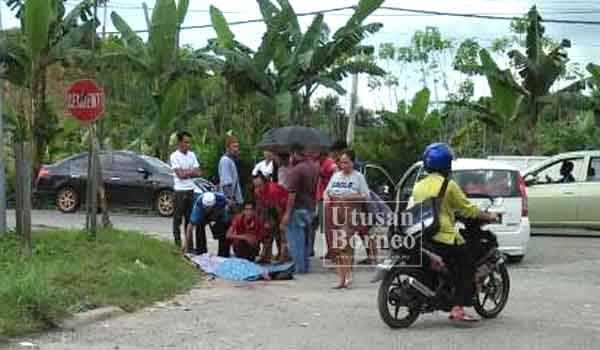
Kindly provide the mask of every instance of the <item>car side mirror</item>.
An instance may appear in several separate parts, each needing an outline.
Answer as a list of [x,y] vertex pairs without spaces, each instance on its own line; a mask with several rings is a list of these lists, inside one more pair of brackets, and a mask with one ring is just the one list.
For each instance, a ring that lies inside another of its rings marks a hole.
[[526,175],[524,179],[525,185],[529,187],[537,183],[538,181],[538,177],[534,175],[530,174],[531,175]]

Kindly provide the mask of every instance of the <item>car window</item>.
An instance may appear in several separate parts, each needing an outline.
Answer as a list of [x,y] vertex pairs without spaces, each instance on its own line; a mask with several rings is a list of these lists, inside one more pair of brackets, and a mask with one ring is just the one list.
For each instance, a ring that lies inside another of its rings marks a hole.
[[520,195],[518,184],[518,174],[516,171],[500,170],[485,170],[461,170],[452,172],[452,178],[461,188],[468,198],[506,197],[519,197]]
[[407,202],[412,194],[412,192],[413,188],[417,181],[418,177],[421,172],[419,167],[415,167],[411,172],[406,178],[400,190],[400,201],[402,201]]
[[111,153],[103,153],[100,155],[100,159],[102,170],[111,170],[114,168],[113,163],[113,158]]
[[87,174],[88,164],[88,159],[86,155],[82,155],[84,156],[79,156],[69,160],[63,164],[65,170],[68,170],[69,173],[74,174]]
[[139,156],[147,162],[155,169],[160,173],[165,174],[171,174],[172,170],[170,166],[166,163],[159,159],[154,157],[143,155]]
[[600,157],[596,157],[592,158],[587,172],[587,182],[600,182]]
[[113,153],[113,168],[123,171],[131,171],[135,172],[138,168],[142,166],[141,162],[136,158],[130,155],[121,153]]
[[394,185],[386,174],[383,170],[377,167],[371,166],[366,166],[365,169],[365,179],[367,182],[369,189],[380,195],[385,194],[387,195],[391,193]]
[[576,175],[580,173],[581,169],[584,165],[583,158],[574,158],[570,159],[567,159],[556,162],[542,169],[536,173],[536,184],[548,184],[569,183],[577,181]]

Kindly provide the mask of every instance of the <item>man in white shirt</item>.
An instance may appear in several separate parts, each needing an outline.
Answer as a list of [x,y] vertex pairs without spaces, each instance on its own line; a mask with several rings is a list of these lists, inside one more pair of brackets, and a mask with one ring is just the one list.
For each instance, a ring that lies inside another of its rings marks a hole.
[[[174,195],[175,209],[173,219],[173,231],[174,241],[177,246],[181,246],[181,238],[180,231],[183,218],[185,221],[185,228],[189,224],[193,204],[195,184],[194,186],[193,178],[201,176],[200,166],[195,154],[190,149],[191,135],[187,132],[183,131],[177,134],[178,142],[178,149],[170,155],[170,165],[174,172],[173,176],[174,180]],[[192,242],[186,242],[188,247],[192,247]]]
[[272,180],[274,169],[274,154],[269,151],[264,151],[264,160],[256,164],[252,172],[252,176],[255,177],[260,173],[269,180]]

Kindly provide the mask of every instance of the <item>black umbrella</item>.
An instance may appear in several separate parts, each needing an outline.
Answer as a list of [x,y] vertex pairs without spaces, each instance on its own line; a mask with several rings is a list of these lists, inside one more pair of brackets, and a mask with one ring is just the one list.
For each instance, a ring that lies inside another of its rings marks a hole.
[[258,148],[278,152],[278,153],[289,152],[290,148],[293,144],[299,144],[306,147],[322,149],[331,147],[333,144],[333,140],[327,134],[320,130],[314,128],[299,126],[290,126],[270,130],[264,134],[262,140],[257,145]]

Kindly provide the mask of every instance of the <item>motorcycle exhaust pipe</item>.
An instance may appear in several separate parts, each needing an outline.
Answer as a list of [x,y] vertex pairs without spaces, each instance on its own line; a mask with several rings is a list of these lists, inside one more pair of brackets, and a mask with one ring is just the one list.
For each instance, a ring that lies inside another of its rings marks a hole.
[[409,284],[426,297],[431,298],[435,297],[435,292],[433,291],[425,285],[421,283],[421,282],[414,278],[409,276],[407,280]]

